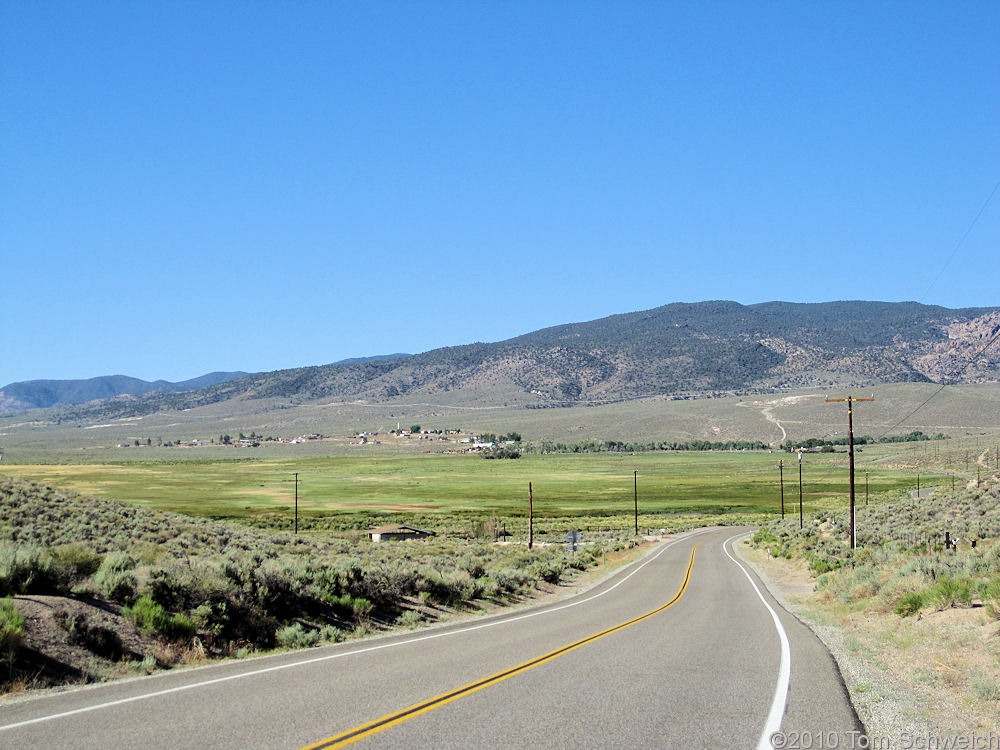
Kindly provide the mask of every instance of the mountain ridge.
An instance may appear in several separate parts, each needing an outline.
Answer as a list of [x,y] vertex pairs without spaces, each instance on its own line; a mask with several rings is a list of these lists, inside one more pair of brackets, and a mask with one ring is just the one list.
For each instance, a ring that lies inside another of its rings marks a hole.
[[404,357],[322,365],[252,374],[189,393],[128,397],[66,412],[66,418],[129,416],[167,409],[187,409],[234,399],[390,401],[405,396],[460,398],[467,402],[511,403],[532,407],[615,401],[651,396],[674,396],[799,388],[859,386],[885,382],[975,382],[1000,380],[1000,355],[995,348],[970,367],[964,365],[1000,328],[1000,307],[952,309],[909,302],[896,303],[855,301],[820,303],[769,302],[749,305],[728,301],[668,304],[657,308],[545,328],[499,342],[446,347]]
[[148,393],[193,391],[200,390],[225,381],[239,378],[249,374],[243,371],[225,372],[217,371],[183,381],[173,382],[164,380],[148,381],[120,374],[82,379],[40,379],[10,383],[0,390],[0,411],[19,411],[38,408],[58,407],[117,397],[123,395],[143,395]]
[[[218,384],[251,375],[244,371],[216,371],[191,379],[173,382],[162,379],[150,381],[120,374],[82,379],[40,379],[10,383],[0,389],[0,413],[21,411],[38,408],[62,407],[124,396],[139,396],[152,393],[177,393],[201,390]],[[412,355],[405,353],[395,353],[384,355],[349,358],[332,363],[332,365],[351,365],[404,358]]]

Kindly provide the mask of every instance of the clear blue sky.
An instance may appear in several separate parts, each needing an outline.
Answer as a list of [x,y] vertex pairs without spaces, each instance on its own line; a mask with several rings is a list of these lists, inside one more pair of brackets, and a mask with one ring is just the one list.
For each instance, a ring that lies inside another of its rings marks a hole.
[[946,263],[1000,177],[1000,2],[904,2],[60,2],[0,0],[0,383],[39,378],[75,378],[117,373],[179,381],[215,369],[256,371],[330,362],[341,358],[502,339],[542,327],[682,301],[914,300],[953,307],[1000,305],[1000,193],[994,198],[950,263]]

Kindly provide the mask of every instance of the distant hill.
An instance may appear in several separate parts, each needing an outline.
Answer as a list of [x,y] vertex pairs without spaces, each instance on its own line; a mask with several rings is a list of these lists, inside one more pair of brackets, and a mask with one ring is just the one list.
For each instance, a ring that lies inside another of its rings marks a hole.
[[810,304],[774,302],[745,306],[733,301],[670,304],[659,308],[548,328],[504,341],[443,348],[410,356],[291,369],[250,375],[189,393],[154,395],[75,408],[64,417],[129,416],[167,409],[184,409],[235,399],[286,399],[300,402],[325,399],[381,401],[438,397],[453,401],[519,404],[538,407],[607,402],[645,396],[736,393],[759,390],[867,385],[890,382],[976,382],[1000,380],[1000,346],[994,346],[972,366],[964,366],[1000,329],[1000,307],[955,309],[917,304],[852,301]]
[[200,390],[224,382],[245,376],[246,372],[214,372],[181,382],[169,382],[164,380],[148,381],[122,375],[103,376],[86,379],[70,380],[36,380],[12,383],[0,389],[0,412],[10,412],[38,408],[60,407],[126,395],[140,395],[150,393],[174,393]]
[[392,360],[412,356],[411,354],[405,353],[393,353],[395,354],[368,356],[370,357],[361,357],[344,359],[331,364],[335,365],[345,365],[362,364],[370,362]]

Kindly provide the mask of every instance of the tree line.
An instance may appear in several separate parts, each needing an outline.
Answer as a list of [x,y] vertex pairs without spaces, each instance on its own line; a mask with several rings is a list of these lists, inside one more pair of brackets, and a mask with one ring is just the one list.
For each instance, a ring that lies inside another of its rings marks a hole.
[[[868,436],[855,436],[854,441],[855,445],[882,444],[950,439],[948,435],[940,432],[930,436],[918,430],[902,435],[884,436],[878,439]],[[803,440],[793,441],[789,440],[780,447],[784,450],[790,452],[800,448],[816,448],[848,445],[849,438],[845,437],[832,439],[820,438],[810,438]]]
[[766,450],[771,447],[762,441],[708,441],[704,440],[682,441],[666,441],[632,442],[612,440],[596,441],[590,439],[570,444],[545,440],[535,443],[529,443],[525,448],[525,452],[542,454],[549,453],[641,452],[666,451],[695,451]]

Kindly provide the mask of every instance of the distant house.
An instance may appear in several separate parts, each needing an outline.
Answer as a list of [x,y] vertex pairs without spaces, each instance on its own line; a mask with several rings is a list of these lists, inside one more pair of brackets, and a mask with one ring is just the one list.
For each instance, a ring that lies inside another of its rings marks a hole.
[[424,539],[434,534],[434,532],[423,530],[407,525],[387,525],[372,530],[368,533],[373,542],[404,540],[413,539]]

